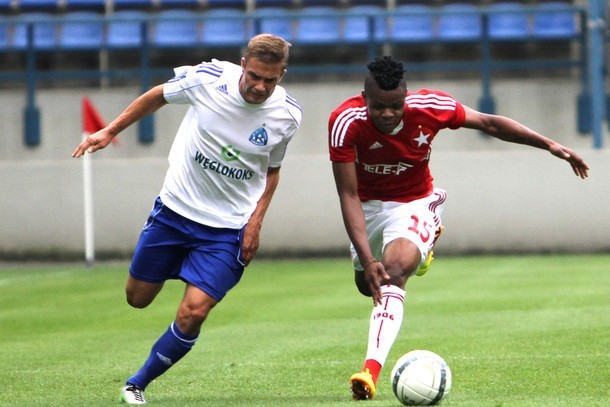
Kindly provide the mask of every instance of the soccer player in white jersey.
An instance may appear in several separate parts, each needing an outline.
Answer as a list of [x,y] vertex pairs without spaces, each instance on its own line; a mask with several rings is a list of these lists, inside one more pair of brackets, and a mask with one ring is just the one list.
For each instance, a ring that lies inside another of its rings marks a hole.
[[357,288],[364,295],[373,297],[373,308],[370,319],[368,345],[363,368],[349,379],[354,400],[372,399],[376,393],[376,384],[382,367],[401,327],[406,284],[411,274],[424,275],[432,260],[432,249],[442,227],[441,218],[446,192],[433,186],[429,165],[432,141],[440,130],[464,127],[479,130],[503,141],[523,144],[546,150],[555,156],[568,162],[577,176],[586,179],[589,169],[585,162],[571,150],[507,117],[485,114],[464,106],[444,92],[423,89],[413,93],[407,91],[402,63],[386,56],[370,62],[362,93],[345,101],[331,113],[329,121],[329,143],[330,157],[346,230],[351,242],[351,251]]
[[129,404],[145,404],[144,391],[149,383],[176,363],[195,345],[203,323],[211,310],[239,281],[245,268],[254,257],[259,245],[259,234],[265,214],[279,181],[279,172],[288,144],[301,124],[302,112],[298,104],[279,84],[286,71],[290,44],[280,37],[268,34],[261,34],[251,38],[240,65],[215,60],[198,65],[177,68],[175,77],[141,95],[105,128],[85,139],[73,152],[73,158],[105,148],[114,137],[131,124],[169,103],[185,104],[189,107],[175,137],[169,156],[169,166],[161,192],[140,235],[130,267],[126,288],[127,303],[136,308],[144,308],[152,302],[167,279],[181,279],[187,284],[174,321],[153,346],[149,356],[138,372],[129,377],[121,391],[121,400]]

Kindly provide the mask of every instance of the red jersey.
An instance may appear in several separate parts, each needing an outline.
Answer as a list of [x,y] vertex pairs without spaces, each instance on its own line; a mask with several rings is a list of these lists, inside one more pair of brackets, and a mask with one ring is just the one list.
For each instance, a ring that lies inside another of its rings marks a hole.
[[429,164],[431,149],[431,142],[439,131],[444,128],[456,129],[462,126],[465,120],[464,107],[449,95],[439,91],[422,89],[415,93],[407,93],[402,121],[392,134],[383,134],[377,130],[368,115],[365,100],[361,95],[348,99],[331,113],[329,121],[329,148],[331,161],[340,162],[355,162],[358,180],[358,193],[362,201],[373,200],[407,202],[427,196],[432,192],[433,187]]

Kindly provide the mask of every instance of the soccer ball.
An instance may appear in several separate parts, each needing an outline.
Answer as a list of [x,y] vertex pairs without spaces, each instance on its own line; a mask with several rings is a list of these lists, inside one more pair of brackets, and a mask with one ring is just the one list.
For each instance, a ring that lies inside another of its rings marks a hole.
[[405,405],[431,405],[436,404],[442,400],[450,391],[452,383],[452,375],[449,367],[442,357],[430,351],[424,350],[414,350],[407,353],[398,359],[391,373],[391,383],[394,393],[400,402]]

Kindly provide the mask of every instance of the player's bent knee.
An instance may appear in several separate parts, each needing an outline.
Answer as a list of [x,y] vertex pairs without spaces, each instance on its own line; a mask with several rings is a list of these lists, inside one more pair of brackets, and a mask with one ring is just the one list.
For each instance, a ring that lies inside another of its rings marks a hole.
[[126,301],[131,307],[141,309],[146,307],[151,304],[155,296],[155,295],[152,296],[148,294],[143,295],[143,294],[137,291],[133,290],[126,289]]
[[198,333],[202,325],[207,318],[213,306],[192,307],[184,306],[183,305],[179,307],[176,318],[176,322],[180,330],[185,334],[194,335]]
[[386,270],[391,277],[389,283],[396,285],[400,285],[399,283],[404,283],[409,276],[413,274],[417,270],[421,259],[414,257],[412,258],[401,258],[394,261],[388,261],[384,263]]
[[126,297],[127,302],[131,307],[139,309],[145,308],[152,303],[152,302],[154,298],[145,298],[136,294],[136,295],[128,293],[127,292]]
[[196,326],[200,325],[204,322],[207,317],[209,313],[209,309],[199,308],[194,309],[190,308],[181,307],[178,312],[177,317],[177,321],[183,321],[187,325],[191,325]]
[[162,288],[163,284],[150,283],[134,279],[130,277],[127,282],[125,290],[127,303],[134,308],[144,308],[151,304]]

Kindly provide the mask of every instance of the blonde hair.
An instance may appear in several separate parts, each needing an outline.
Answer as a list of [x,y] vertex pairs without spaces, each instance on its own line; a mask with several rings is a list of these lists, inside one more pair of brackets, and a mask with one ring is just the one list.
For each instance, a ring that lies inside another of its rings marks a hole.
[[265,63],[275,63],[282,62],[283,68],[286,68],[288,61],[290,43],[278,36],[266,33],[257,35],[251,38],[246,48],[244,56],[246,61],[251,58],[255,58]]

